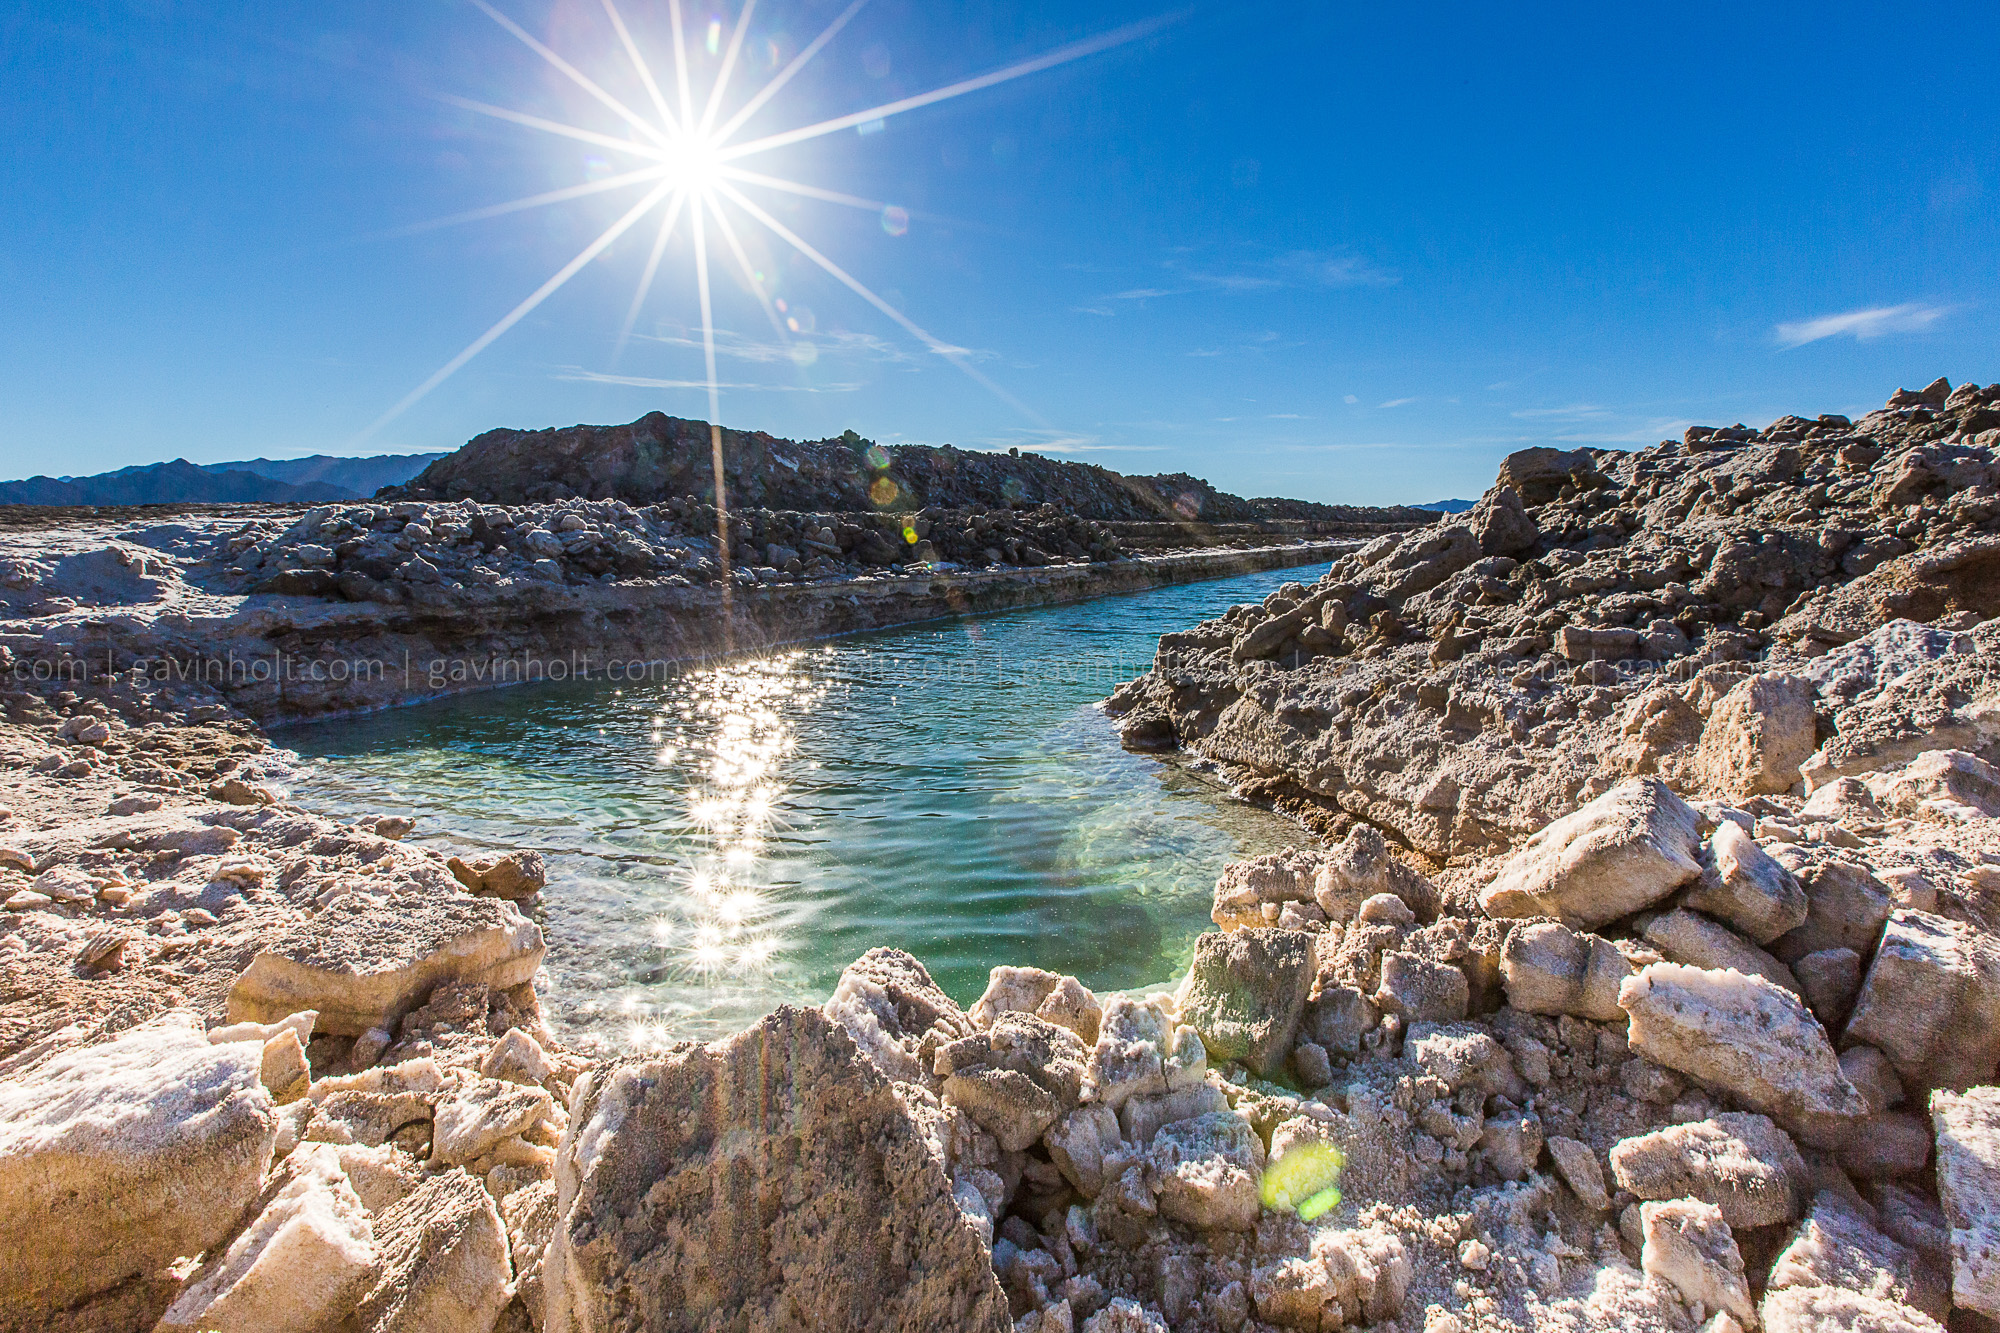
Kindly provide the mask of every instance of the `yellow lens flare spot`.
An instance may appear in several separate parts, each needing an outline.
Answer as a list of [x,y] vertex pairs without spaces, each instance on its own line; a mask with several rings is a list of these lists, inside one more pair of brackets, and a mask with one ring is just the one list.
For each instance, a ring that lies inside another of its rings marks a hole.
[[1338,1182],[1345,1165],[1344,1153],[1336,1145],[1320,1142],[1309,1142],[1294,1146],[1265,1170],[1260,1186],[1260,1198],[1263,1206],[1274,1211],[1293,1211],[1303,1220],[1310,1221],[1337,1206],[1341,1198]]
[[902,530],[902,536],[905,543],[914,546],[919,540],[919,536],[914,526],[906,525]]
[[871,502],[882,509],[894,503],[900,494],[900,489],[894,481],[887,477],[881,477],[871,484],[868,491]]

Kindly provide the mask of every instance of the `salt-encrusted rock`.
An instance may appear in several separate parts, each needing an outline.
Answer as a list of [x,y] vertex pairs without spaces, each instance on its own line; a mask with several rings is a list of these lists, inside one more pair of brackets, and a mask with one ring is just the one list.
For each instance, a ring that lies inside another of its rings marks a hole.
[[749,1328],[955,1329],[1005,1333],[1012,1323],[984,1241],[955,1201],[944,1164],[898,1092],[841,1027],[819,1012],[786,1006],[728,1040],[601,1066],[579,1079],[557,1164],[559,1226],[544,1259],[549,1329],[562,1333],[685,1328],[735,1320]]
[[1894,905],[1890,892],[1866,867],[1851,861],[1833,860],[1809,868],[1801,877],[1809,905],[1806,922],[1772,942],[1771,953],[1788,963],[1807,954],[1837,948],[1850,948],[1865,958],[1872,953],[1881,930]]
[[1672,1285],[1689,1302],[1725,1311],[1745,1326],[1755,1325],[1756,1315],[1742,1256],[1730,1227],[1716,1207],[1696,1199],[1686,1198],[1641,1204],[1641,1222],[1644,1238],[1641,1261],[1643,1271]]
[[226,1241],[256,1198],[277,1132],[276,1110],[259,1080],[260,1048],[252,1043],[209,1044],[195,1015],[178,1011],[130,1029],[108,1043],[59,1050],[0,1083],[0,1315],[33,1326],[38,1316]]
[[1249,1123],[1227,1110],[1170,1123],[1157,1131],[1147,1157],[1148,1174],[1158,1183],[1158,1210],[1164,1216],[1204,1230],[1247,1230],[1255,1226],[1260,1210],[1258,1186],[1264,1163],[1264,1147]]
[[1724,1112],[1704,1121],[1682,1124],[1621,1141],[1610,1150],[1611,1169],[1620,1188],[1642,1199],[1657,1200],[1690,1197],[1715,1205],[1733,1228],[1750,1228],[1780,1224],[1797,1218],[1803,1209],[1810,1179],[1804,1159],[1788,1135],[1764,1115]]
[[430,1161],[435,1168],[469,1164],[492,1150],[504,1140],[524,1134],[551,1116],[554,1100],[542,1088],[483,1078],[462,1086],[436,1104]]
[[1931,808],[1960,818],[1966,813],[1989,817],[2000,816],[2000,770],[1965,750],[1928,750],[1901,768],[1871,783],[1881,805],[1891,813],[1915,816]]
[[1333,1281],[1323,1262],[1303,1257],[1283,1257],[1253,1269],[1249,1291],[1259,1318],[1267,1324],[1293,1329],[1319,1329],[1323,1312],[1334,1299]]
[[1825,1032],[1798,997],[1766,980],[1733,971],[1711,971],[1674,963],[1655,963],[1627,979],[1620,991],[1620,1004],[1630,1016],[1630,1047],[1653,1061],[1726,1090],[1745,1103],[1816,1139],[1840,1122],[1868,1114],[1867,1102],[1844,1076]]
[[1283,904],[1313,901],[1315,880],[1324,859],[1322,853],[1287,847],[1280,851],[1230,863],[1225,867],[1214,889],[1211,918],[1224,931],[1270,924]]
[[533,850],[519,850],[493,856],[468,859],[457,857],[448,858],[447,865],[456,879],[473,893],[511,900],[530,898],[546,886],[546,863],[541,853]]
[[1801,807],[1800,814],[1807,817],[1818,817],[1846,824],[1857,825],[1883,822],[1886,817],[1866,783],[1857,777],[1839,777],[1815,789]]
[[1429,1023],[1452,1022],[1465,1018],[1469,1010],[1470,984],[1463,970],[1413,953],[1394,951],[1382,955],[1380,984],[1373,999],[1380,1011],[1401,1015],[1407,1023]]
[[353,1326],[365,1333],[459,1333],[489,1333],[511,1298],[512,1273],[507,1236],[493,1200],[479,1180],[456,1168],[433,1177],[374,1220],[374,1235],[381,1262],[380,1275],[356,1308]]
[[1001,1013],[988,1029],[938,1048],[933,1072],[943,1080],[943,1096],[998,1139],[1003,1151],[1020,1152],[1036,1142],[1049,1127],[1076,1107],[1084,1082],[1086,1051],[1074,1033],[1030,1014],[1012,1010]]
[[1320,1045],[1333,1058],[1352,1059],[1360,1053],[1362,1038],[1379,1020],[1379,1011],[1371,999],[1356,988],[1329,982],[1323,985],[1319,994],[1308,1001],[1299,1027],[1299,1039]]
[[1520,495],[1511,486],[1499,484],[1489,490],[1467,515],[1467,522],[1479,540],[1482,552],[1487,555],[1517,555],[1532,547],[1541,534],[1532,516],[1528,514]]
[[1890,915],[1845,1031],[1846,1041],[1867,1043],[1882,1051],[1903,1078],[1920,1086],[1959,1089],[1991,1080],[2000,1061],[2000,949],[1990,937],[1970,926],[1929,913],[1898,909]]
[[1504,1180],[1524,1180],[1535,1170],[1544,1144],[1544,1134],[1538,1117],[1515,1110],[1486,1118],[1476,1144],[1477,1149],[1495,1175]]
[[967,1016],[934,982],[922,963],[904,951],[880,947],[869,950],[846,968],[823,1010],[827,1017],[844,1028],[865,1057],[890,1079],[920,1083],[936,1091],[939,1085],[932,1071],[937,1046],[971,1034],[976,1030]]
[[1792,1287],[1768,1291],[1759,1309],[1765,1333],[1943,1333],[1943,1326],[1924,1313],[1898,1303],[1830,1287]]
[[551,1075],[551,1068],[546,1051],[532,1035],[520,1028],[514,1027],[507,1030],[482,1059],[479,1068],[482,1077],[514,1083],[540,1086]]
[[1419,1070],[1442,1081],[1454,1094],[1463,1087],[1474,1087],[1487,1096],[1502,1096],[1518,1103],[1525,1100],[1528,1089],[1516,1070],[1511,1055],[1497,1038],[1470,1023],[1413,1024],[1406,1032],[1404,1053]]
[[326,1145],[336,1156],[349,1183],[366,1211],[372,1215],[381,1213],[411,1193],[426,1176],[417,1160],[408,1153],[390,1144],[371,1146],[349,1144]]
[[1587,1207],[1600,1212],[1609,1211],[1612,1201],[1606,1189],[1603,1170],[1596,1153],[1588,1144],[1576,1139],[1553,1134],[1547,1138],[1546,1145],[1559,1173],[1579,1200]]
[[555,1186],[553,1181],[537,1181],[512,1192],[499,1201],[499,1209],[507,1234],[516,1292],[537,1329],[543,1325],[546,1302],[542,1268],[543,1259],[557,1223]]
[[1168,1325],[1158,1314],[1135,1301],[1120,1297],[1113,1299],[1102,1309],[1085,1321],[1081,1333],[1169,1333]]
[[1856,1204],[1836,1190],[1822,1190],[1814,1197],[1813,1206],[1773,1265],[1767,1279],[1767,1291],[1793,1287],[1835,1287],[1902,1304],[1910,1304],[1915,1276],[1915,1257],[1911,1250],[1881,1232]]
[[305,1096],[310,1084],[310,1069],[304,1048],[296,1032],[288,1028],[264,1043],[260,1056],[260,1081],[271,1094],[275,1104],[284,1105]]
[[1230,1109],[1224,1093],[1212,1083],[1204,1082],[1161,1094],[1129,1098],[1118,1110],[1117,1117],[1123,1141],[1139,1148],[1149,1147],[1158,1131],[1164,1126],[1206,1114]]
[[1096,1044],[1102,1012],[1096,997],[1075,978],[1037,968],[1005,966],[991,968],[988,988],[968,1013],[976,1028],[988,1028],[1002,1012],[1023,1012],[1035,1014],[1072,1032],[1088,1047]]
[[1087,1198],[1095,1198],[1105,1185],[1107,1160],[1117,1154],[1124,1144],[1117,1114],[1103,1103],[1091,1102],[1078,1107],[1046,1132],[1044,1142],[1051,1159],[1069,1182]]
[[1348,1326],[1377,1325],[1401,1315],[1414,1270],[1401,1239],[1394,1232],[1373,1224],[1351,1229],[1322,1230],[1313,1237],[1313,1255],[1324,1265],[1333,1283],[1333,1303],[1338,1306],[1342,1324]]
[[1763,850],[1748,832],[1732,820],[1722,820],[1710,840],[1711,865],[1685,897],[1686,906],[1727,921],[1757,945],[1766,945],[1806,921],[1808,910],[1807,894],[1792,873]]
[[292,1031],[303,1045],[311,1040],[318,1015],[313,1010],[289,1015],[273,1023],[248,1022],[224,1025],[209,1029],[207,1036],[212,1044],[240,1041],[254,1041],[264,1045],[284,1031]]
[[1192,1028],[1175,1023],[1164,998],[1119,996],[1105,1004],[1098,1041],[1090,1053],[1085,1095],[1115,1109],[1131,1096],[1159,1093],[1200,1080],[1206,1061],[1204,1045]]
[[1312,883],[1312,898],[1332,922],[1351,920],[1364,900],[1387,893],[1400,899],[1421,922],[1435,919],[1439,909],[1439,893],[1433,884],[1417,870],[1394,857],[1381,833],[1371,825],[1358,823],[1321,864]]
[[1674,961],[1710,970],[1732,969],[1747,974],[1760,976],[1797,995],[1801,990],[1793,973],[1774,957],[1716,921],[1684,908],[1653,917],[1642,933],[1644,939]]
[[1650,906],[1699,875],[1699,815],[1657,779],[1635,777],[1534,834],[1480,893],[1481,906],[1495,917],[1551,916],[1582,929],[1615,920]]
[[1841,1069],[1865,1097],[1874,1111],[1884,1111],[1901,1103],[1906,1095],[1899,1078],[1888,1058],[1873,1046],[1854,1045],[1840,1054]]
[[348,1181],[335,1149],[325,1145],[306,1145],[284,1161],[265,1190],[263,1206],[249,1226],[197,1269],[156,1328],[156,1333],[316,1333],[334,1328],[351,1312],[375,1280],[380,1266],[368,1212]]
[[2000,1320],[2000,1087],[1978,1087],[1959,1095],[1942,1089],[1931,1094],[1930,1108],[1936,1136],[1938,1194],[1950,1231],[1953,1303]]
[[1791,970],[1810,1009],[1830,1031],[1838,1029],[1848,1014],[1862,981],[1862,959],[1853,949],[1838,948],[1819,951],[1801,956],[1791,966]]
[[1553,922],[1537,922],[1511,930],[1503,947],[1500,966],[1509,1003],[1522,1012],[1558,1015],[1568,1014],[1604,1022],[1617,1021],[1625,1016],[1618,1000],[1620,985],[1634,972],[1630,962],[1612,943],[1596,935],[1580,933]]
[[385,900],[349,893],[262,947],[228,993],[229,1020],[270,1022],[307,1008],[318,1011],[317,1032],[355,1036],[374,1028],[390,1029],[442,983],[479,981],[499,990],[531,981],[545,952],[541,929],[505,900],[412,893]]
[[1235,932],[1206,934],[1198,937],[1187,985],[1179,1006],[1179,1018],[1195,1029],[1211,1059],[1239,1061],[1263,1076],[1279,1070],[1290,1051],[1316,972],[1313,936],[1304,932],[1251,927]]
[[385,1144],[404,1130],[415,1127],[427,1138],[433,1111],[431,1095],[412,1091],[386,1093],[342,1091],[315,1098],[319,1108],[304,1132],[308,1141],[373,1146]]
[[1707,789],[1738,797],[1784,792],[1799,781],[1799,768],[1813,753],[1817,745],[1813,682],[1798,676],[1766,672],[1736,684],[1716,705],[1705,724],[1694,761],[1697,778]]
[[1931,1154],[1933,1132],[1923,1119],[1911,1114],[1888,1111],[1877,1111],[1865,1119],[1839,1144],[1836,1156],[1841,1169],[1857,1180],[1889,1179],[1914,1175],[1923,1169]]

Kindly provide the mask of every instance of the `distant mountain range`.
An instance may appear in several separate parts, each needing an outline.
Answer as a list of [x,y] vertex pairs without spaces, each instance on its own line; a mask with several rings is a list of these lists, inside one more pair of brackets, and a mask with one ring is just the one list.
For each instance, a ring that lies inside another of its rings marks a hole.
[[1447,499],[1438,501],[1409,506],[1421,510],[1452,514],[1464,513],[1476,507],[1476,501],[1461,499]]
[[36,476],[25,480],[0,483],[0,504],[94,506],[181,503],[311,503],[364,499],[383,487],[405,483],[443,455],[443,452],[354,458],[316,455],[292,459],[256,459],[201,465],[183,459],[80,477]]

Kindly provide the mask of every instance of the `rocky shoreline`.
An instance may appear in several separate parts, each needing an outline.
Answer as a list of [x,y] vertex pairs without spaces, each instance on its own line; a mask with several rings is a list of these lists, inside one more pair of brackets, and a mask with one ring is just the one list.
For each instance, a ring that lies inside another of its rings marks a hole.
[[[851,965],[822,1009],[783,1007],[735,1038],[601,1062],[566,1053],[539,1017],[533,854],[469,863],[405,843],[407,819],[341,825],[285,803],[257,719],[322,714],[403,697],[371,684],[197,686],[132,669],[256,640],[325,664],[408,637],[472,661],[524,617],[532,634],[658,657],[684,607],[665,567],[695,559],[658,518],[566,499],[501,514],[509,539],[483,505],[294,516],[283,530],[93,533],[13,553],[0,835],[0,1326],[27,1329],[970,1329],[1043,1333],[1375,1328],[1404,1330],[1975,1330],[2000,1317],[2000,771],[1999,391],[1938,383],[1869,415],[1700,431],[1656,451],[1516,454],[1475,511],[1341,555],[1324,576],[1162,641],[1155,669],[1113,697],[1128,744],[1209,759],[1322,835],[1225,871],[1189,974],[1162,992],[1095,996],[1076,978],[1005,966],[964,1010],[907,953],[875,948]],[[1021,569],[762,579],[729,588],[744,633],[917,604],[1053,598],[1245,556],[1208,552],[1154,569],[1133,558]],[[554,571],[507,562],[531,531],[555,538]],[[39,682],[35,672],[102,653],[115,671]]]

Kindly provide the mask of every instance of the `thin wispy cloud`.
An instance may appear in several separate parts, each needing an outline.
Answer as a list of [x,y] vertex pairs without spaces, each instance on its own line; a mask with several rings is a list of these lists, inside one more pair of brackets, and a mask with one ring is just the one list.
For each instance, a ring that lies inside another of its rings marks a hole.
[[1540,419],[1578,421],[1601,419],[1612,415],[1608,409],[1592,404],[1581,403],[1560,406],[1514,410],[1510,415],[1516,419],[1533,420]]
[[[580,368],[568,368],[553,375],[556,380],[628,387],[667,390],[697,389],[706,391],[710,386],[707,380],[683,380],[603,373]],[[745,392],[852,393],[868,387],[865,383],[769,384],[744,382],[718,384],[717,388]]]
[[1377,406],[1381,409],[1390,409],[1406,405],[1418,401],[1416,397],[1402,397],[1385,401]]
[[1777,324],[1773,337],[1781,349],[1791,349],[1829,338],[1844,336],[1863,341],[1892,334],[1922,331],[1948,313],[1950,308],[1919,303],[1906,303],[1898,305],[1857,310],[1800,321]]
[[[1397,274],[1349,251],[1340,250],[1320,251],[1297,250],[1269,256],[1240,259],[1225,265],[1191,263],[1182,252],[1162,262],[1160,267],[1171,279],[1169,284],[1144,284],[1109,294],[1103,301],[1139,302],[1200,293],[1240,293],[1292,289],[1374,287],[1392,285],[1401,280]],[[1101,313],[1103,306],[1084,307],[1091,313]]]

